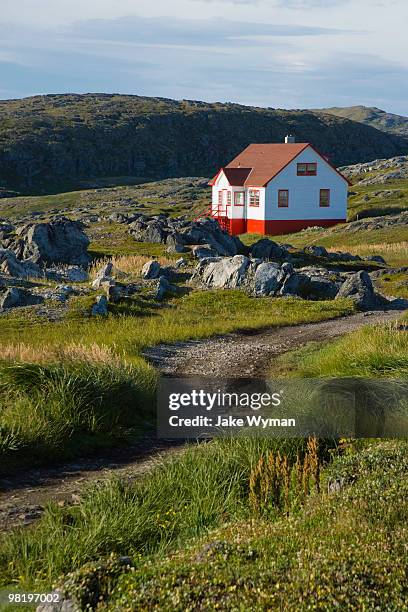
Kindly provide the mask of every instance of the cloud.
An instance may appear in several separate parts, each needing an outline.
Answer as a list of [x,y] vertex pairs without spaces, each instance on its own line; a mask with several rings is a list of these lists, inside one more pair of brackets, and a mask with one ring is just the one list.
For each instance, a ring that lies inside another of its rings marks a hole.
[[344,51],[354,38],[361,42],[361,36],[353,38],[353,33],[316,26],[247,23],[231,20],[130,17],[125,19],[80,21],[70,26],[46,29],[3,25],[0,46],[0,97],[18,97],[39,93],[70,92],[115,92],[216,101],[234,101],[247,104],[285,108],[321,107],[364,103],[403,112],[408,94],[408,69],[400,63],[385,60],[375,55]]
[[[296,9],[325,8],[325,9],[350,3],[353,0],[271,0],[267,5],[281,8]],[[193,0],[196,2],[218,3],[242,5],[256,5],[265,4],[266,0]]]

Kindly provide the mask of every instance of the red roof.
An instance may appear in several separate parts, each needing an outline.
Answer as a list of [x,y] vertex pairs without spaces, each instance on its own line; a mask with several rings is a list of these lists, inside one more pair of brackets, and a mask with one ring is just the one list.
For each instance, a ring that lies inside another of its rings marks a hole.
[[348,182],[346,178],[319,153],[313,146],[308,143],[282,143],[280,144],[251,144],[245,149],[214,177],[210,183],[210,186],[214,184],[221,171],[224,172],[230,185],[234,186],[257,187],[265,186],[280,172],[302,152],[309,146],[313,148],[342,178]]

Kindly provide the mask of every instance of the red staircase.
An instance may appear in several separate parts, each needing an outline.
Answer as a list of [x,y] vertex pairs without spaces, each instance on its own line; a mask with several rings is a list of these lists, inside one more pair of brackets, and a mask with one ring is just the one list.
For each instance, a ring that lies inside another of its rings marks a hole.
[[218,205],[215,209],[214,205],[210,205],[205,209],[197,216],[192,220],[197,221],[203,218],[212,218],[217,220],[219,225],[220,225],[221,229],[230,233],[231,229],[231,225],[230,220],[227,215],[227,210],[225,206]]

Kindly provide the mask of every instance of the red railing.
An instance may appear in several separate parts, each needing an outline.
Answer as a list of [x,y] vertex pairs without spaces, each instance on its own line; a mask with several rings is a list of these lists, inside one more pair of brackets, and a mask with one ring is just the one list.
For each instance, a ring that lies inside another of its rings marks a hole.
[[218,205],[218,206],[211,205],[203,210],[199,215],[194,218],[194,221],[197,221],[202,218],[209,217],[217,220],[221,228],[229,233],[230,233],[230,220],[227,215],[227,210],[225,206]]

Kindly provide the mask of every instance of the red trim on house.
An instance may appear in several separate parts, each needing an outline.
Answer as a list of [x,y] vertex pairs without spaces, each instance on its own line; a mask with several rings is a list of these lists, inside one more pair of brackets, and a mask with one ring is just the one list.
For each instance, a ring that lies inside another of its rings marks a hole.
[[294,233],[306,228],[315,226],[324,227],[329,227],[341,223],[345,223],[347,219],[324,219],[302,220],[265,220],[247,219],[246,224],[246,232],[251,233],[256,233],[264,235],[276,235]]
[[263,220],[251,219],[247,219],[246,224],[247,225],[246,232],[249,233],[253,233],[266,234],[265,227],[266,222]]
[[217,173],[208,183],[209,186],[214,186],[218,178],[221,173],[222,171],[223,173],[223,168],[220,168],[220,169]]
[[247,224],[246,220],[242,218],[243,219],[231,219],[229,220],[230,226],[230,234],[233,235],[237,235],[242,234],[247,232]]

